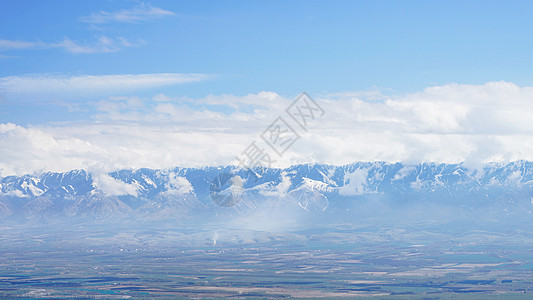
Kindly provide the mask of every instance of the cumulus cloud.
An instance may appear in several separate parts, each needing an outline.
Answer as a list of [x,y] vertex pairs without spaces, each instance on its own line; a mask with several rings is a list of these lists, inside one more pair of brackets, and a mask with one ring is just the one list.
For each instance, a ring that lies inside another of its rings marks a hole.
[[166,185],[167,193],[172,194],[179,195],[183,195],[188,193],[193,192],[193,188],[190,182],[184,177],[179,176],[175,173],[170,173],[168,182]]
[[367,184],[368,173],[368,169],[359,169],[351,173],[346,173],[344,180],[344,184],[339,190],[339,194],[344,195],[361,195],[367,192],[365,188]]
[[256,187],[261,195],[269,197],[285,197],[292,183],[291,182],[290,178],[286,172],[283,172],[279,175],[281,175],[281,179],[280,183],[274,186],[269,185],[268,183],[260,185]]
[[224,132],[216,133],[180,129],[174,126],[117,124],[70,124],[66,126],[58,126],[38,128],[28,128],[8,123],[0,125],[0,176],[15,174],[38,173],[46,171],[64,171],[74,169],[84,169],[94,172],[110,172],[114,170],[145,167],[164,168],[171,166],[192,166],[213,165],[233,160],[235,153],[239,152],[244,139],[250,139],[254,137],[236,133]]
[[0,92],[8,94],[50,94],[61,95],[64,93],[84,93],[113,92],[131,90],[137,90],[158,87],[202,81],[207,79],[210,75],[202,74],[158,73],[152,74],[133,74],[111,75],[90,75],[68,76],[59,76],[47,74],[43,75],[21,76],[9,76],[0,78]]
[[129,184],[122,181],[114,178],[106,174],[93,174],[93,181],[97,189],[101,190],[104,193],[109,196],[115,196],[128,195],[137,196],[138,190],[138,186],[134,184]]
[[28,195],[25,195],[21,190],[15,189],[13,190],[9,190],[3,193],[3,195],[7,196],[11,196],[21,198],[28,197]]
[[80,20],[82,22],[94,24],[116,23],[135,23],[163,17],[175,15],[170,11],[155,7],[148,4],[141,3],[141,4],[131,9],[124,9],[117,11],[113,12],[101,11],[97,13],[93,13],[88,16],[81,17]]
[[[93,102],[95,109],[94,122],[71,122],[66,124],[25,127],[13,124],[0,124],[0,176],[36,172],[47,170],[62,171],[78,168],[93,168],[107,172],[118,169],[148,167],[152,168],[185,167],[237,163],[236,158],[254,141],[265,151],[270,151],[276,166],[282,167],[297,163],[315,162],[342,164],[358,161],[398,161],[411,163],[428,162],[465,163],[475,165],[487,162],[502,162],[522,159],[533,160],[533,124],[530,120],[533,113],[533,87],[520,87],[510,82],[491,82],[481,85],[465,85],[453,84],[431,87],[419,92],[397,96],[389,96],[378,93],[350,93],[318,96],[314,98],[326,110],[324,117],[311,121],[307,132],[302,132],[283,110],[294,100],[271,92],[264,92],[242,96],[226,95],[212,95],[201,98],[185,98],[159,94],[151,98],[127,97],[112,97]],[[281,157],[273,152],[259,136],[278,115],[284,117],[302,137]],[[362,189],[354,176],[350,192],[358,192]]]

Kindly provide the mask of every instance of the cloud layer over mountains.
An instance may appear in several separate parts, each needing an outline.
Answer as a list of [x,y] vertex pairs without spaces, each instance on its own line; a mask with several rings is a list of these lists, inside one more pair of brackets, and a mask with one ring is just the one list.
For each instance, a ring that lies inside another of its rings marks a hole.
[[389,95],[376,91],[315,95],[311,95],[325,111],[325,115],[311,121],[307,132],[300,129],[283,111],[294,100],[269,91],[244,96],[213,95],[195,99],[158,94],[151,97],[109,97],[95,101],[72,103],[76,109],[89,111],[87,120],[25,125],[9,123],[0,124],[0,176],[16,175],[46,171],[66,171],[74,169],[85,169],[96,173],[131,168],[162,168],[236,164],[235,157],[239,155],[254,141],[267,151],[268,147],[259,136],[278,116],[285,118],[302,137],[280,157],[271,152],[277,167],[309,162],[340,164],[362,161],[467,163],[473,167],[486,162],[505,162],[519,160],[533,160],[533,87],[521,87],[509,82],[490,82],[482,85],[452,84],[430,87],[422,91],[405,95]]

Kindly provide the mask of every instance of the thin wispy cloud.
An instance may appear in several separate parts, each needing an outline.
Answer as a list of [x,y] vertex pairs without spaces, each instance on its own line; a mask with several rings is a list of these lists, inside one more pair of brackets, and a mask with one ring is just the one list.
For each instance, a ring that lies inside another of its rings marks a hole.
[[[139,39],[136,43],[123,37],[118,37],[114,38],[104,35],[92,42],[80,42],[65,36],[61,42],[37,42],[22,40],[18,40],[0,39],[0,51],[24,50],[29,49],[42,49],[61,48],[70,53],[79,54],[107,53],[118,52],[124,48],[133,47],[137,47],[145,44],[144,40]],[[174,15],[174,13],[166,10],[143,3],[131,9],[123,9],[118,11],[112,12],[101,11],[78,19],[82,22],[89,23],[95,25],[113,23],[136,23],[153,19]]]
[[101,36],[96,43],[90,44],[82,44],[75,42],[68,38],[64,38],[64,40],[60,43],[55,44],[52,46],[61,47],[71,53],[91,54],[92,53],[105,53],[116,52],[120,51],[123,47],[136,47],[145,43],[141,40],[137,43],[133,43],[122,37],[114,39],[106,36]]
[[18,56],[4,55],[0,54],[0,59],[4,59],[15,58]]
[[48,46],[44,43],[38,42],[33,42],[18,40],[12,40],[0,39],[0,50],[13,50],[28,49],[32,49],[45,47]]
[[133,42],[123,37],[112,38],[107,36],[100,36],[95,42],[85,43],[76,42],[68,37],[66,37],[60,42],[52,42],[48,43],[40,42],[32,42],[17,40],[0,40],[0,50],[5,50],[38,49],[60,48],[70,53],[79,54],[108,53],[117,52],[125,48],[142,46],[145,42],[139,39],[137,42]]
[[97,13],[93,13],[88,16],[84,16],[79,19],[82,22],[94,24],[121,23],[135,23],[163,17],[168,16],[174,15],[174,13],[170,11],[155,7],[154,7],[149,4],[142,4],[131,9],[124,9],[114,12],[100,11]]
[[91,75],[71,76],[43,75],[21,76],[9,76],[0,78],[0,92],[11,94],[36,94],[45,93],[49,94],[74,93],[80,92],[89,93],[95,93],[108,91],[137,90],[158,87],[202,81],[208,79],[210,76],[206,74],[160,73],[152,74],[135,74],[113,75]]

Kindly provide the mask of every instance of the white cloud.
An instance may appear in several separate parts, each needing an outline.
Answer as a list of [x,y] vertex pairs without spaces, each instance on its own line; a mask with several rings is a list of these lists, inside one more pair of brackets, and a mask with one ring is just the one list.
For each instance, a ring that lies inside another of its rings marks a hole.
[[4,55],[0,54],[0,59],[1,59],[16,58],[17,56]]
[[11,196],[21,198],[28,197],[28,195],[25,195],[21,190],[15,189],[13,190],[9,190],[3,193],[3,195],[7,196]]
[[39,42],[32,42],[17,40],[10,40],[0,39],[0,49],[6,50],[23,49],[30,49],[35,48],[46,47],[46,44]]
[[128,195],[137,196],[138,190],[138,186],[134,184],[129,184],[122,181],[116,179],[106,174],[93,174],[93,181],[97,189],[101,190],[104,193],[109,196],[115,196]]
[[114,39],[106,36],[101,36],[96,43],[83,45],[79,43],[75,42],[70,39],[65,37],[61,43],[50,44],[50,46],[55,47],[60,47],[71,53],[81,54],[102,53],[118,52],[124,47],[136,47],[144,44],[144,40],[137,43],[133,43],[122,37]]
[[61,42],[48,43],[40,42],[33,42],[18,40],[0,40],[0,50],[38,49],[61,48],[68,52],[76,54],[108,53],[117,52],[128,47],[138,47],[145,44],[144,40],[140,39],[136,42],[133,42],[123,37],[112,38],[104,35],[98,38],[95,42],[89,43],[82,43],[74,41],[68,37],[64,37]]
[[344,182],[343,186],[339,190],[339,194],[344,195],[363,195],[366,191],[365,187],[367,186],[368,170],[366,169],[357,169],[353,173],[349,173],[345,174],[344,178]]
[[142,21],[174,15],[173,12],[142,3],[139,5],[131,9],[123,9],[115,12],[111,12],[101,11],[97,13],[93,13],[88,16],[81,17],[80,21],[88,23],[96,24],[115,23],[113,22],[124,23],[136,23]]
[[[165,168],[179,166],[223,165],[236,162],[235,158],[253,141],[265,149],[269,149],[259,136],[274,119],[282,114],[292,100],[270,92],[242,96],[222,95],[195,99],[158,95],[152,98],[126,97],[114,97],[94,102],[98,112],[93,123],[71,123],[34,127],[24,127],[13,124],[0,124],[0,176],[36,172],[47,170],[62,171],[79,168],[100,170],[104,172],[125,168]],[[325,117],[312,121],[308,133],[300,132],[302,136],[281,158],[272,153],[276,166],[285,166],[296,163],[315,162],[342,164],[358,161],[446,162],[451,163],[465,162],[472,164],[493,161],[503,162],[522,159],[533,160],[533,88],[517,86],[507,82],[491,82],[483,85],[464,85],[452,84],[429,88],[419,92],[406,95],[367,100],[354,93],[316,99],[326,111]],[[99,78],[84,80],[96,88],[107,79]],[[351,193],[361,191],[360,185],[352,185]],[[52,81],[49,86],[67,84],[59,79],[60,84]],[[114,85],[121,81],[110,78]],[[137,85],[125,79],[127,85]]]
[[256,187],[261,195],[269,197],[285,197],[292,183],[291,182],[290,178],[286,172],[283,172],[279,175],[281,175],[281,179],[280,183],[274,186],[272,186],[267,183],[260,185]]
[[167,188],[167,193],[171,194],[180,195],[184,195],[188,193],[193,192],[193,188],[190,182],[184,177],[179,176],[178,177],[176,173],[170,173],[169,176],[169,180],[165,187]]
[[210,75],[202,74],[159,73],[153,74],[135,74],[113,75],[91,75],[69,76],[41,75],[27,76],[9,76],[0,78],[0,92],[15,94],[47,94],[76,93],[80,92],[87,93],[96,93],[104,91],[122,91],[135,90],[202,81],[207,79]]
[[[80,54],[105,53],[117,52],[126,47],[137,47],[145,44],[144,40],[140,39],[135,43],[123,37],[118,37],[114,38],[106,36],[101,36],[94,42],[85,42],[75,41],[65,36],[61,42],[49,42],[0,39],[0,50],[42,49],[57,48],[61,48],[71,53]],[[134,23],[162,17],[174,15],[174,13],[160,8],[154,7],[149,4],[142,3],[131,9],[125,9],[114,12],[110,12],[102,11],[80,18],[80,21],[93,24],[93,26],[100,24],[113,23],[117,22],[122,23]]]
[[71,124],[64,126],[28,128],[8,123],[0,125],[0,176],[14,174],[39,173],[43,171],[64,171],[74,169],[85,169],[99,174],[119,169],[139,168],[144,166],[154,168],[166,168],[170,166],[192,166],[213,165],[226,161],[232,161],[235,153],[239,153],[243,139],[248,140],[254,137],[236,133],[222,132],[215,134],[208,132],[182,130],[174,125],[133,125],[129,123],[119,124]]

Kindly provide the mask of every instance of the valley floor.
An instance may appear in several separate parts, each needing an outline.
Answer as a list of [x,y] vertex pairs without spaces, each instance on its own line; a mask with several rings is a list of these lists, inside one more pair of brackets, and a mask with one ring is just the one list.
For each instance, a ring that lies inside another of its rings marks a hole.
[[411,227],[399,228],[352,227],[346,225],[310,230],[272,233],[251,230],[176,228],[155,227],[139,229],[118,226],[112,229],[105,225],[80,226],[71,228],[15,227],[3,227],[0,242],[0,296],[20,298],[123,298],[186,297],[201,298],[224,297],[300,297],[304,298],[365,296],[409,298],[418,297],[426,299],[455,297],[466,298],[533,298],[533,258],[531,254],[532,241],[521,231],[505,234],[478,229],[452,233],[427,226],[423,229]]

